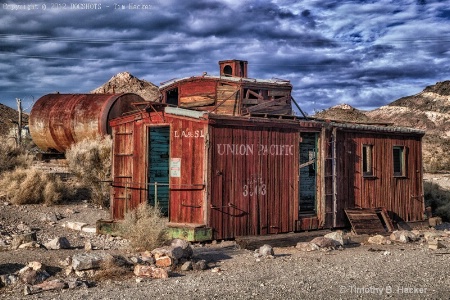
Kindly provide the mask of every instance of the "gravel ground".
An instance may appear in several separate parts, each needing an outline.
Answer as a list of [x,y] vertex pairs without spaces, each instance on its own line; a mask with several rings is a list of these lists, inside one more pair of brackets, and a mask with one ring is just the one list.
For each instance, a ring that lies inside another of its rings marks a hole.
[[[241,249],[232,241],[194,245],[194,258],[208,261],[209,269],[202,271],[186,271],[174,270],[168,279],[152,279],[138,280],[132,275],[119,280],[96,281],[93,287],[50,291],[25,296],[22,284],[0,288],[0,299],[189,299],[412,299],[450,299],[450,233],[446,236],[442,241],[446,248],[430,251],[426,242],[384,245],[364,245],[356,244],[346,247],[342,250],[301,252],[293,247],[275,248],[275,257],[257,257],[253,251]],[[124,239],[75,231],[60,225],[68,221],[84,222],[94,227],[96,220],[110,216],[107,211],[84,202],[53,206],[31,205],[18,206],[8,205],[1,200],[0,205],[0,275],[16,272],[31,261],[43,262],[52,278],[64,278],[60,261],[84,251],[85,242],[90,241],[97,251],[129,256],[128,242]],[[8,250],[11,235],[30,229],[37,230],[37,242],[44,243],[56,237],[66,236],[73,248],[64,250],[26,249]],[[44,217],[57,215],[59,220],[49,221]]]

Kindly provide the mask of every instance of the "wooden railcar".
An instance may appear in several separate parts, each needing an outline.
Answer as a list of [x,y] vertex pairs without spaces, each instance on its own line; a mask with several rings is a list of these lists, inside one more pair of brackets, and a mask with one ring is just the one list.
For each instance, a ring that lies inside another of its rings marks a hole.
[[313,229],[345,227],[349,224],[343,209],[385,207],[392,218],[405,221],[422,221],[424,208],[423,204],[421,142],[423,132],[411,129],[369,125],[336,123],[301,119],[291,116],[273,118],[232,116],[165,106],[161,104],[150,104],[146,110],[112,120],[113,150],[111,212],[113,219],[120,220],[126,212],[137,207],[141,203],[158,204],[168,216],[173,235],[192,240],[225,239],[239,236],[271,234]]

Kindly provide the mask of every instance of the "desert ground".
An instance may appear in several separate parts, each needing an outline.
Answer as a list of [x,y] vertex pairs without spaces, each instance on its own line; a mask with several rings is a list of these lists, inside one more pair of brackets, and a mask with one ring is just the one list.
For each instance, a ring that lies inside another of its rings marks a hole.
[[[310,252],[302,251],[293,246],[273,248],[273,255],[263,255],[252,250],[242,249],[233,241],[216,241],[192,244],[193,254],[191,261],[205,260],[205,268],[194,270],[183,270],[179,264],[170,268],[167,278],[159,279],[136,276],[132,271],[97,277],[84,274],[66,273],[68,259],[82,253],[99,254],[108,253],[131,261],[140,254],[130,249],[128,241],[124,238],[104,235],[63,227],[70,222],[83,222],[86,228],[95,227],[96,220],[109,218],[108,210],[95,206],[85,199],[52,206],[36,205],[12,205],[4,198],[0,202],[0,276],[4,282],[10,274],[16,274],[31,262],[36,261],[42,263],[51,280],[73,283],[60,288],[44,291],[35,288],[19,279],[14,283],[0,285],[0,298],[5,299],[386,299],[450,299],[450,227],[445,223],[435,228],[421,228],[416,232],[417,240],[404,243],[396,241],[386,244],[371,244],[363,239],[341,247],[325,248]],[[66,237],[70,244],[68,249],[49,250],[38,246],[22,249],[11,249],[11,237],[29,231],[36,231],[36,245],[43,245],[56,237]],[[424,178],[450,187],[448,175],[428,175]],[[430,236],[439,241],[442,248],[430,249]]]

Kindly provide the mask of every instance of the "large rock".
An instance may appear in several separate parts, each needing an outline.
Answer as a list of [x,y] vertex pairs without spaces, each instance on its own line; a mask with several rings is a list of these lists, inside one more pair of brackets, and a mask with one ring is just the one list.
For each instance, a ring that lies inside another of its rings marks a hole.
[[49,250],[70,249],[71,247],[70,243],[67,239],[66,237],[59,237],[52,240],[45,244],[43,245]]
[[50,276],[45,269],[45,267],[39,262],[33,261],[35,262],[30,262],[27,266],[19,270],[18,274],[21,281],[27,284],[33,285],[38,284],[43,282],[50,277]]
[[416,241],[419,239],[415,234],[410,231],[406,230],[403,230],[399,231],[394,231],[390,236],[390,240],[393,241],[404,243],[406,243]]
[[265,244],[259,248],[259,254],[262,256],[274,256],[274,252],[273,247],[267,244]]
[[139,277],[143,277],[156,278],[160,279],[163,278],[167,278],[169,277],[168,272],[164,269],[153,266],[143,265],[136,265],[134,268],[134,274]]
[[109,259],[113,259],[113,257],[109,254],[86,253],[79,253],[81,254],[77,254],[72,257],[72,266],[73,270],[77,271],[81,271],[86,270],[95,269],[99,268],[101,264]]
[[[173,239],[171,243],[171,248],[174,249],[179,248],[181,249],[181,253],[180,253],[181,257],[176,257],[176,259],[179,259],[184,258],[189,259],[191,258],[193,254],[193,250],[190,243],[184,240],[180,239]],[[180,251],[177,250],[177,252],[180,252]]]
[[325,235],[323,236],[326,238],[332,239],[333,240],[340,244],[338,245],[344,246],[342,245],[348,244],[347,238],[345,236],[343,231],[339,230],[338,231],[332,232]]
[[316,244],[309,242],[298,242],[296,246],[296,250],[297,249],[300,251],[308,252],[313,251],[319,250],[320,249]]

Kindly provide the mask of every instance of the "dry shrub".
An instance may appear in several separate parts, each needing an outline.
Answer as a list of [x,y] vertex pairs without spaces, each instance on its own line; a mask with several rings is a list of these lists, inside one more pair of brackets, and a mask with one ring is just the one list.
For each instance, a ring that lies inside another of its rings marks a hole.
[[112,140],[108,135],[97,139],[86,139],[73,145],[67,150],[65,155],[67,160],[70,171],[75,174],[82,184],[90,191],[92,200],[95,204],[107,207],[109,204],[109,196],[110,186],[109,184],[111,168],[111,158]]
[[30,166],[33,160],[33,157],[27,151],[24,147],[16,146],[15,140],[11,138],[0,136],[0,174],[6,171],[10,171],[15,169],[16,167],[20,167],[25,168]]
[[157,206],[151,206],[145,203],[143,203],[136,208],[136,209],[126,213],[123,221],[119,226],[121,234],[130,241],[130,246],[135,250],[139,251],[152,250],[163,245],[166,240],[166,227],[167,219],[163,217],[160,208]]
[[440,217],[445,221],[450,221],[450,191],[444,189],[436,183],[428,182],[424,182],[424,194],[425,206],[433,208],[432,209],[433,214]]
[[50,205],[60,202],[66,193],[66,188],[60,178],[53,174],[45,173],[42,171],[34,169],[15,168],[17,169],[3,173],[3,175],[0,181],[0,187],[2,194],[6,195],[7,199],[14,204],[34,204],[43,203]]
[[132,277],[133,275],[132,269],[132,265],[120,257],[112,257],[104,261],[100,264],[100,268],[96,271],[93,279],[97,281],[114,280],[121,280]]

